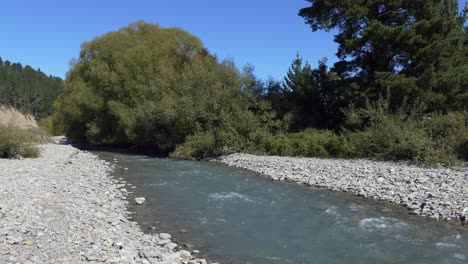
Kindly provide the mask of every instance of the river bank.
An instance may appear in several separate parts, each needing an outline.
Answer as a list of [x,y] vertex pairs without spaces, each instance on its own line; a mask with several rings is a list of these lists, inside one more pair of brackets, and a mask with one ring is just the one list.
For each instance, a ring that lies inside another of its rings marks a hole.
[[173,243],[169,234],[163,233],[152,235],[144,234],[136,222],[131,221],[127,207],[126,192],[118,189],[122,185],[110,175],[113,169],[113,164],[101,160],[95,155],[69,146],[48,144],[41,146],[41,157],[36,159],[12,160],[0,160],[0,263],[176,263],[206,263],[206,260],[193,258],[190,252],[178,249],[177,244]]
[[381,200],[389,201],[404,206],[409,209],[411,214],[419,215],[438,220],[457,221],[464,225],[468,224],[468,167],[446,168],[426,168],[400,163],[365,160],[351,160],[260,156],[236,153],[214,159],[214,160],[228,165],[253,171],[267,176],[274,180],[296,182],[302,184],[330,189],[336,191],[350,192],[360,196]]
[[127,154],[123,152],[98,152],[99,157],[116,165],[113,176],[137,188],[125,187],[133,192],[132,197],[144,196],[147,200],[143,206],[130,205],[130,210],[135,212],[134,219],[148,232],[168,232],[174,235],[176,241],[188,250],[201,249],[202,256],[228,264],[335,263],[425,263],[429,264],[452,263],[466,264],[468,248],[468,230],[466,226],[443,221],[430,221],[414,215],[409,215],[406,209],[395,204],[367,199],[349,193],[330,191],[326,189],[285,182],[279,183],[253,172],[213,162],[202,162],[151,157],[139,154]]

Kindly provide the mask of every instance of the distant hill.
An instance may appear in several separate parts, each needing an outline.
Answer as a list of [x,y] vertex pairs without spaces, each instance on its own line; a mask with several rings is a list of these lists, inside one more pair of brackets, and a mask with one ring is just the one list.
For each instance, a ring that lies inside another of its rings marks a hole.
[[50,115],[53,110],[52,104],[55,99],[62,90],[63,82],[61,78],[45,74],[38,69],[34,70],[31,66],[27,65],[23,67],[20,63],[13,63],[7,60],[3,61],[0,56],[0,105],[9,106],[17,109],[22,112],[31,114],[37,118],[41,118]]

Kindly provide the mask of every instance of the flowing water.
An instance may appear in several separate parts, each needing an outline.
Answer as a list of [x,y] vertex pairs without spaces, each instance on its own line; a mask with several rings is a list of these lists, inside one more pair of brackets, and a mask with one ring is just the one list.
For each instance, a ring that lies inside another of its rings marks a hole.
[[199,249],[210,258],[225,263],[281,264],[286,263],[423,263],[468,264],[468,229],[460,225],[441,223],[409,216],[406,210],[394,205],[372,201],[349,195],[294,184],[273,182],[264,177],[242,170],[213,163],[193,162],[105,152],[98,152],[101,158],[117,163],[116,175],[137,186],[134,196],[145,196],[147,200],[143,206],[132,206],[137,221],[145,228],[155,226],[154,232],[171,232],[179,244],[184,244],[190,249]]

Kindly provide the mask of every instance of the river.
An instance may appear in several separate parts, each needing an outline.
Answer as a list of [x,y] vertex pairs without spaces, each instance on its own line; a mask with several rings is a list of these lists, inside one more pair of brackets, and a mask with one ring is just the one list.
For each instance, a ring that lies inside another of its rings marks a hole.
[[284,264],[289,263],[415,263],[427,263],[468,264],[468,229],[460,225],[431,221],[409,215],[405,209],[388,203],[372,201],[347,194],[288,183],[279,183],[250,172],[214,163],[184,161],[108,152],[97,152],[101,158],[116,163],[115,178],[121,178],[136,186],[131,197],[146,196],[146,203],[140,206],[130,205],[130,209],[135,212],[134,218],[147,232],[169,232],[176,238],[176,242],[190,250],[199,249],[205,257],[224,263]]

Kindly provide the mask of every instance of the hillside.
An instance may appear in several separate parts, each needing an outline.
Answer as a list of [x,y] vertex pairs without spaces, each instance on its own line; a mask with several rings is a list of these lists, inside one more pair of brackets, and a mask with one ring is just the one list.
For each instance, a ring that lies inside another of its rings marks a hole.
[[19,110],[24,113],[29,113],[38,118],[42,118],[51,114],[53,110],[52,104],[55,99],[62,90],[63,80],[57,77],[44,74],[40,69],[35,70],[31,66],[27,65],[23,67],[21,63],[13,63],[7,60],[3,61],[0,56],[0,104],[12,107]]
[[17,127],[23,130],[27,130],[31,129],[38,128],[38,125],[36,121],[32,115],[28,114],[24,114],[17,110],[13,108],[5,106],[0,105],[0,125],[2,125],[9,126],[9,125]]

